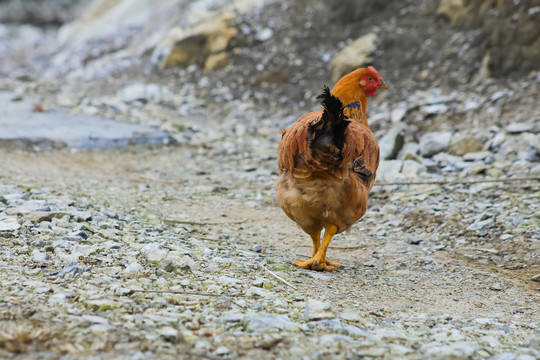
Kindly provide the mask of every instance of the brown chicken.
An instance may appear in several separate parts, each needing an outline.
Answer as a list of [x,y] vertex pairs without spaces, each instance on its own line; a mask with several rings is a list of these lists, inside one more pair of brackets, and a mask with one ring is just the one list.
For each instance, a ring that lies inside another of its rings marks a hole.
[[[324,109],[306,114],[287,130],[283,130],[279,148],[279,157],[278,162],[280,177],[277,186],[277,198],[286,215],[298,224],[313,240],[313,255],[310,260],[293,262],[293,265],[307,269],[333,271],[341,265],[326,259],[326,252],[333,236],[347,230],[366,213],[368,196],[373,185],[379,161],[379,146],[367,122],[366,113],[368,98],[374,95],[378,90],[387,88],[382,78],[373,67],[358,69],[340,79],[331,92],[325,87],[323,94],[318,97]],[[321,229],[326,229],[321,243]]]

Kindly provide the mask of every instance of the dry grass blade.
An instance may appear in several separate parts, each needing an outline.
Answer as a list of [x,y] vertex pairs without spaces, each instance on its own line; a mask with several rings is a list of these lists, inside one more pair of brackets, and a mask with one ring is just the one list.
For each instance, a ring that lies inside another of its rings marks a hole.
[[264,266],[262,264],[261,267],[273,276],[282,282],[289,286],[295,290],[297,290],[297,288],[293,285],[282,278]]

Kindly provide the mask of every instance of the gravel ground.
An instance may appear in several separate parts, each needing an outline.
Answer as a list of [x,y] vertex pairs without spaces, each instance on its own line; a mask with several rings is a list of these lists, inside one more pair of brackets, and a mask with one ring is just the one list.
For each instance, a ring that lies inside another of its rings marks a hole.
[[[311,240],[283,214],[276,201],[278,131],[317,106],[314,97],[330,75],[325,53],[334,54],[332,43],[343,28],[349,36],[368,23],[333,25],[334,31],[316,47],[306,50],[320,34],[291,20],[264,22],[287,6],[273,0],[267,9],[237,19],[235,27],[252,29],[231,56],[230,66],[211,75],[197,68],[143,73],[144,63],[133,63],[116,71],[113,76],[92,76],[92,63],[82,72],[47,80],[23,67],[13,72],[25,43],[21,41],[0,87],[14,98],[36,100],[44,112],[56,108],[164,130],[172,140],[168,146],[131,147],[100,152],[47,147],[37,139],[25,150],[0,145],[0,359],[88,358],[147,359],[457,359],[528,360],[540,357],[540,109],[536,100],[540,74],[537,70],[473,84],[456,75],[466,63],[452,64],[451,77],[441,68],[424,76],[412,64],[394,70],[396,58],[383,60],[379,52],[399,53],[399,44],[382,43],[373,61],[392,87],[372,100],[367,115],[387,160],[381,163],[366,216],[348,233],[337,236],[329,248],[328,257],[344,266],[334,273],[320,273],[292,267],[291,262],[311,255]],[[13,47],[16,39],[40,38],[49,45],[55,31],[11,24],[0,27],[0,48]],[[301,22],[326,10],[322,3],[299,15]],[[393,17],[378,36],[392,40]],[[455,37],[447,51],[457,51],[466,37]],[[245,67],[245,57],[265,66],[258,71]],[[252,37],[269,27],[268,40],[255,42]],[[423,18],[427,30],[435,32],[439,23]],[[281,84],[275,69],[295,77]],[[292,36],[279,48],[282,33]],[[414,62],[410,52],[403,57]],[[312,69],[311,77],[301,69]]]

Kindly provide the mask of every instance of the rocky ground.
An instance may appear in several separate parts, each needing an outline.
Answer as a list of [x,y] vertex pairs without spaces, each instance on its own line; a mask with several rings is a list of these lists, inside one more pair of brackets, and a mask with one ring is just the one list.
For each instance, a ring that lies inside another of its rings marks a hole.
[[[540,106],[536,99],[540,73],[526,68],[505,77],[487,74],[485,48],[473,40],[481,30],[453,27],[441,18],[441,9],[418,0],[381,6],[366,0],[373,17],[352,21],[363,15],[339,6],[330,10],[321,0],[308,7],[301,0],[289,2],[273,1],[238,12],[225,31],[236,30],[225,49],[228,65],[205,71],[210,61],[162,68],[154,55],[164,50],[144,51],[140,58],[130,40],[140,36],[132,24],[112,42],[103,39],[79,47],[59,45],[56,23],[78,18],[76,5],[51,20],[42,18],[33,25],[15,23],[6,15],[0,28],[0,48],[11,50],[1,56],[1,107],[0,120],[11,119],[0,136],[0,358],[254,359],[540,359]],[[343,265],[336,273],[321,273],[295,268],[290,262],[311,256],[311,240],[281,212],[275,198],[278,131],[318,105],[313,100],[324,83],[330,84],[335,57],[353,38],[376,33],[371,60],[391,87],[371,100],[368,117],[386,158],[381,164],[366,216],[349,233],[336,236],[327,256]],[[52,127],[52,117],[71,111],[74,128],[79,116],[106,119],[167,134],[168,140],[134,147],[135,139],[98,151],[73,146],[62,129],[50,138],[13,135],[18,121],[41,119]],[[196,1],[193,9],[204,13],[229,2]],[[531,7],[518,10],[532,17],[540,12]],[[70,62],[51,61],[52,48],[57,59],[75,58]],[[444,57],[456,60],[445,65]]]

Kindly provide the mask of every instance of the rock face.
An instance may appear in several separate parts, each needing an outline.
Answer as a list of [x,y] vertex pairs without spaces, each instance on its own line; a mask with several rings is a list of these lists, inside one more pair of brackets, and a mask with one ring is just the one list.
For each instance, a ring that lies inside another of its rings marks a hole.
[[375,43],[377,36],[373,33],[369,33],[355,40],[334,56],[330,63],[333,69],[332,78],[333,81],[337,81],[340,77],[353,70],[364,65],[371,60],[370,56],[376,48]]
[[170,140],[169,136],[162,131],[145,126],[121,123],[96,116],[84,115],[72,115],[66,110],[52,110],[48,112],[32,112],[33,103],[28,100],[19,101],[15,102],[11,100],[12,94],[0,92],[0,127],[2,131],[0,135],[0,145],[10,147],[31,149],[35,146],[46,148],[68,147],[75,149],[103,149],[125,147],[131,145],[157,145],[168,144]]
[[151,54],[152,66],[163,67],[185,66],[196,64],[208,71],[212,71],[228,66],[228,57],[225,51],[238,30],[228,26],[238,15],[264,3],[264,1],[246,0],[228,0],[216,2],[200,0],[196,1],[184,0],[115,0],[111,1],[94,0],[88,7],[83,17],[62,27],[58,33],[59,51],[55,54],[53,63],[60,68],[66,63],[65,67],[73,69],[81,67],[84,62],[94,59],[98,55],[105,55],[127,57],[139,57],[145,54]]

